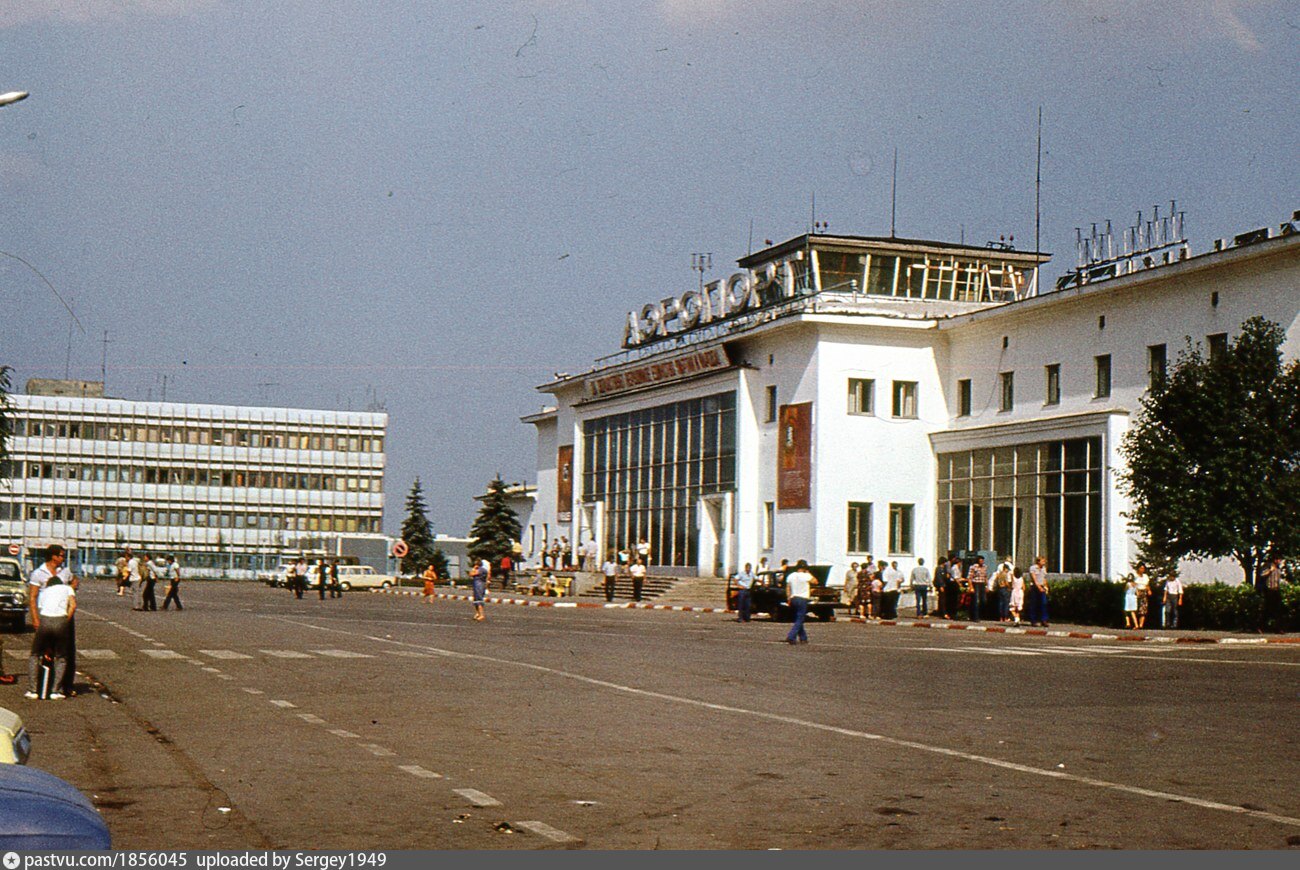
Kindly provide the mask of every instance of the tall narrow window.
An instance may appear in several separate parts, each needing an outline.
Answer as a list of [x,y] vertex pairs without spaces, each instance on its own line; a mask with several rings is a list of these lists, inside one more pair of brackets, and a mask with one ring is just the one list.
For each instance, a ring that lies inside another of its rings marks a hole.
[[970,416],[972,412],[972,383],[971,379],[959,379],[957,383],[958,391],[958,417],[964,417]]
[[765,422],[775,422],[777,419],[778,408],[777,399],[777,385],[768,385],[765,391],[766,399]]
[[1060,403],[1061,388],[1060,379],[1060,364],[1053,364],[1045,366],[1046,380],[1045,405],[1056,405]]
[[874,379],[848,378],[848,413],[852,415],[872,415],[874,411]]
[[913,516],[914,504],[891,504],[889,518],[889,551],[891,555],[910,555],[913,551]]
[[1000,394],[1000,411],[1006,412],[1012,410],[1014,405],[1014,372],[1003,372],[999,374]]
[[764,503],[763,549],[770,550],[774,548],[774,533],[775,503],[770,501]]
[[1148,380],[1149,388],[1153,388],[1165,378],[1167,370],[1167,349],[1165,344],[1148,346]]
[[1095,356],[1095,370],[1096,380],[1094,397],[1099,398],[1109,397],[1111,393],[1111,356],[1108,354]]
[[899,381],[893,381],[893,392],[892,413],[895,418],[917,418],[917,392],[918,386],[917,382]]
[[1228,338],[1227,333],[1215,333],[1207,336],[1207,340],[1210,360],[1215,361],[1221,359],[1226,355],[1228,348]]
[[847,552],[852,553],[869,553],[871,549],[871,503],[849,502],[847,512]]

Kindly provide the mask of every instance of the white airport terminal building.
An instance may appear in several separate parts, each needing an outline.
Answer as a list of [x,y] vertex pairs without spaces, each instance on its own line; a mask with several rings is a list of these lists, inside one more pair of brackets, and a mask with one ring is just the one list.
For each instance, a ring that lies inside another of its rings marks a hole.
[[72,549],[75,562],[88,566],[111,564],[123,546],[176,554],[191,575],[215,573],[240,577],[275,565],[287,554],[308,550],[370,554],[382,565],[388,543],[381,533],[387,416],[383,413],[148,402],[104,397],[102,382],[32,380],[26,393],[10,395],[13,430],[7,460],[0,469],[0,544],[29,553],[53,541]]
[[1039,267],[1048,257],[998,244],[982,247],[888,237],[805,234],[740,259],[734,276],[648,305],[628,315],[621,351],[539,387],[554,403],[522,420],[537,428],[537,499],[524,535],[540,542],[562,535],[577,543],[593,536],[607,553],[647,541],[653,571],[689,575],[725,574],[745,562],[805,559],[842,569],[870,554],[904,568],[959,550],[990,550],[1023,566],[1043,554],[1053,574],[1113,577],[1128,571],[1137,546],[1127,522],[1121,441],[1148,387],[1191,341],[1215,353],[1255,314],[1284,325],[1288,358],[1300,356],[1300,235],[1293,221],[1216,241],[1212,251],[1192,256],[1177,215],[1140,223],[1118,240],[1104,234],[1081,239],[1078,268],[1050,287],[1038,287]]

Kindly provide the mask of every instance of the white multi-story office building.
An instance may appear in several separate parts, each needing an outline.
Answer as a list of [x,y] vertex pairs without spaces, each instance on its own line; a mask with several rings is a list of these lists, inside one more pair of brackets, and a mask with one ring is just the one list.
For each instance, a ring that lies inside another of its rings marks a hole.
[[56,540],[72,548],[83,563],[109,563],[123,546],[178,553],[189,568],[243,573],[272,565],[283,553],[318,546],[324,538],[381,538],[387,414],[133,401],[103,397],[101,383],[31,381],[28,393],[10,396],[13,425],[8,461],[0,477],[0,542],[31,548]]
[[1086,250],[1081,268],[1050,290],[1036,287],[1040,256],[995,246],[983,248],[902,239],[804,235],[743,258],[737,275],[698,291],[648,305],[628,316],[623,350],[581,374],[562,376],[538,388],[554,397],[555,406],[524,418],[538,434],[537,504],[532,518],[577,542],[590,536],[615,549],[646,539],[658,570],[711,575],[764,556],[845,566],[870,554],[909,565],[956,550],[990,550],[1024,565],[1043,554],[1054,573],[1113,576],[1128,570],[1136,545],[1126,521],[1120,443],[1152,378],[1173,363],[1188,338],[1213,350],[1232,338],[1246,319],[1259,314],[1286,327],[1288,355],[1300,355],[1300,237],[1292,223],[1222,241],[1209,253],[1191,257],[1178,220],[1137,234],[1122,254],[1106,259]]

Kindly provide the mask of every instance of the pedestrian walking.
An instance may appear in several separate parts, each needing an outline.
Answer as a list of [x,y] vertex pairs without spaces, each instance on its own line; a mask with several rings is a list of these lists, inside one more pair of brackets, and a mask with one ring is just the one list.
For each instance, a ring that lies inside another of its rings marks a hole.
[[1030,601],[1030,624],[1045,627],[1049,626],[1049,586],[1047,576],[1047,561],[1045,557],[1038,556],[1030,570],[1030,579],[1032,587],[1032,597]]
[[1138,604],[1137,601],[1137,587],[1135,578],[1131,577],[1126,580],[1125,587],[1124,603],[1125,625],[1126,629],[1134,629],[1138,628],[1137,613]]
[[141,587],[141,604],[140,609],[144,611],[157,611],[157,604],[155,590],[157,579],[160,572],[157,563],[148,557],[147,553],[142,553],[142,558],[140,566],[142,582]]
[[998,570],[990,581],[990,586],[996,599],[999,622],[1010,622],[1011,583],[1013,567],[1011,561],[1005,561],[999,565]]
[[512,571],[514,566],[514,562],[510,555],[506,554],[501,557],[498,567],[502,582],[502,591],[508,591],[511,583]]
[[142,551],[139,555],[131,554],[126,566],[127,574],[126,588],[131,598],[132,610],[140,610],[140,597],[143,584],[143,564],[147,561],[146,554]]
[[[49,696],[54,700],[72,695],[75,675],[76,647],[72,619],[75,608],[75,590],[79,582],[66,565],[66,550],[61,544],[51,544],[46,548],[44,561],[28,577],[28,604],[32,625],[36,631],[29,660],[29,673],[32,682],[27,697],[35,697],[39,658],[51,657],[56,669],[53,684],[56,692]],[[56,589],[47,594],[45,590],[54,585]]]
[[301,557],[295,562],[293,577],[293,593],[297,599],[302,599],[306,588],[308,570],[308,566],[305,557]]
[[743,569],[735,574],[733,579],[737,587],[737,603],[738,617],[737,621],[745,623],[751,621],[751,603],[752,587],[755,579],[752,569],[751,563],[745,563]]
[[978,556],[975,563],[970,567],[967,579],[970,592],[970,604],[969,608],[971,622],[981,622],[981,615],[986,598],[988,579],[988,570],[983,556]]
[[490,575],[490,567],[485,560],[480,560],[471,570],[470,574],[472,595],[472,602],[475,612],[473,619],[477,621],[485,621],[485,615],[484,611],[487,587]]
[[125,595],[126,591],[130,586],[130,579],[128,567],[128,563],[133,556],[132,549],[128,546],[115,562],[117,590],[116,594],[120,597]]
[[1179,614],[1183,601],[1184,586],[1175,574],[1166,582],[1164,590],[1164,627],[1168,629],[1178,629]]
[[1150,594],[1150,583],[1151,579],[1145,564],[1139,562],[1135,568],[1134,574],[1137,608],[1137,628],[1145,628],[1147,624]]
[[646,575],[646,567],[640,558],[636,558],[628,570],[631,577],[633,590],[632,592],[633,600],[639,603],[642,599],[643,586]]
[[917,566],[912,569],[910,576],[910,583],[915,600],[916,616],[922,618],[928,613],[928,595],[931,585],[931,570],[925,566],[925,561],[923,557],[917,559]]
[[808,606],[811,594],[811,584],[815,581],[807,569],[807,562],[801,559],[796,565],[795,570],[786,574],[785,578],[787,593],[787,601],[794,615],[794,622],[786,638],[786,642],[792,645],[798,643],[809,643],[805,627]]
[[1021,615],[1025,605],[1025,583],[1022,569],[1015,566],[1012,570],[1009,605],[1011,617],[1015,626],[1021,625]]
[[1278,632],[1283,631],[1282,618],[1282,610],[1281,585],[1283,560],[1279,557],[1270,559],[1262,575],[1262,589],[1264,597],[1264,606],[1261,612],[1260,622],[1257,627],[1259,631],[1268,630]]
[[615,596],[617,577],[619,570],[619,566],[613,558],[607,558],[601,567],[604,578],[604,592],[607,603],[613,601]]
[[339,576],[339,561],[335,559],[331,561],[329,569],[330,589],[330,599],[341,599],[343,594],[342,588]]
[[324,601],[326,596],[328,581],[328,566],[325,559],[323,558],[318,561],[315,572],[317,579],[319,600]]
[[422,575],[423,583],[423,595],[426,601],[432,601],[435,594],[435,588],[438,577],[436,569],[432,562],[426,568]]
[[179,586],[181,579],[180,569],[174,555],[170,554],[166,558],[166,565],[164,571],[164,576],[167,581],[167,590],[162,609],[167,611],[173,602],[178,611],[184,610],[179,595]]

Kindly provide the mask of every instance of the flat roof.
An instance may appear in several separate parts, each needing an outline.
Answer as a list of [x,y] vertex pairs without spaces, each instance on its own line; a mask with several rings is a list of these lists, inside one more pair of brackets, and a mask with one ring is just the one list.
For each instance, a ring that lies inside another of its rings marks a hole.
[[813,234],[806,233],[741,258],[735,262],[743,268],[750,268],[810,247],[842,246],[866,250],[873,249],[898,253],[940,253],[951,256],[959,253],[973,259],[996,260],[1036,266],[1051,259],[1051,253],[1026,251],[994,246],[976,246],[957,243],[896,237]]

